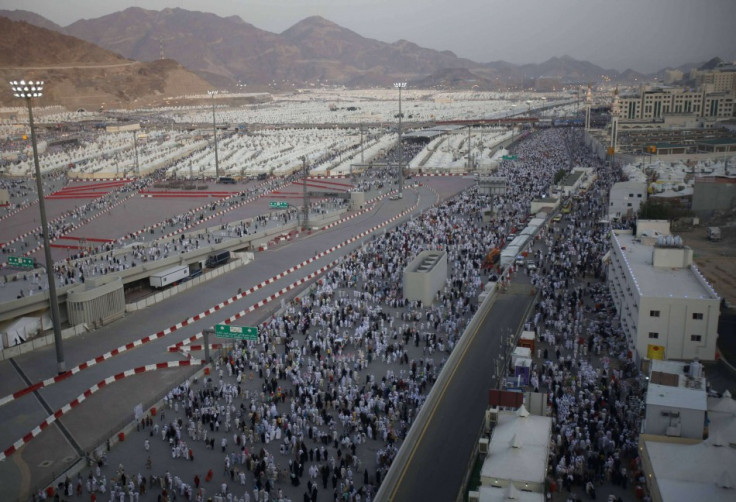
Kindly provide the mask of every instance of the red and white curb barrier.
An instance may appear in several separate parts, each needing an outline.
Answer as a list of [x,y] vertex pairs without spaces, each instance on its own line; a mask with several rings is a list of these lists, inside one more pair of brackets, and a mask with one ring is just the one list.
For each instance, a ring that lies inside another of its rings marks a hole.
[[[186,231],[202,223],[223,215],[229,212],[239,208],[262,197],[264,195],[255,195],[237,204],[221,210],[213,214],[202,220],[198,220],[182,228],[169,233],[159,238],[160,239],[171,237]],[[126,235],[117,240],[119,243],[147,232],[153,229],[158,228],[166,224],[165,220]],[[223,203],[233,198],[243,195],[245,192],[234,192],[231,196],[220,199],[218,202]],[[193,213],[203,210],[212,205],[212,201],[210,201],[190,211]],[[253,188],[257,191],[264,183]],[[275,190],[287,184],[285,183],[273,189]]]
[[148,372],[172,368],[192,366],[203,364],[203,361],[196,359],[187,359],[189,360],[163,362],[139,367],[122,372],[106,378],[86,390],[81,394],[48,417],[40,424],[16,441],[9,447],[0,453],[0,461],[2,461],[10,456],[32,440],[57,420],[79,405],[92,395],[101,389],[117,381],[136,375]]
[[[79,224],[74,226],[71,230],[66,231],[65,234],[83,225],[105,213],[111,209],[123,203],[134,196],[135,192],[112,206],[98,213],[91,218],[82,220]],[[14,238],[4,243],[0,243],[0,248],[23,239],[29,235],[41,232],[41,226],[37,227]],[[48,222],[51,225],[63,220],[72,214],[74,210],[70,210]],[[33,249],[24,253],[24,256],[28,256],[43,246],[40,245]],[[115,190],[112,190],[94,200],[98,200],[115,192]],[[0,264],[0,268],[7,266],[7,263]],[[28,207],[33,204],[31,204],[17,210],[19,211]],[[33,203],[37,205],[37,201]],[[9,214],[4,217],[10,216]]]
[[[86,369],[113,357],[144,344],[160,339],[177,330],[194,323],[249,295],[262,288],[279,280],[313,262],[387,225],[413,211],[417,206],[417,204],[390,219],[364,232],[286,270],[212,307],[205,311],[184,320],[163,330],[140,339],[128,343],[85,362],[61,374],[36,383],[30,386],[0,398],[0,407],[28,394],[62,381]],[[201,332],[188,339],[173,346],[178,347],[189,344],[202,336]],[[267,300],[250,309],[249,312],[266,304],[272,300]],[[302,283],[290,285],[291,289]],[[279,293],[274,299],[284,293]],[[247,311],[241,311],[243,315]]]
[[[79,405],[100,389],[110,384],[128,377],[147,372],[162,369],[195,365],[201,365],[203,361],[191,358],[183,361],[172,361],[148,365],[128,370],[109,377],[88,389],[72,401],[61,408],[28,433],[23,436],[0,454],[0,462],[27,444],[58,419]],[[341,260],[338,258],[248,308],[228,318],[225,322],[229,324],[240,317],[261,307],[299,286],[322,274],[337,264]],[[411,212],[415,209],[416,205],[394,217],[359,234],[350,239],[331,248],[292,269],[298,269],[305,264],[328,254],[366,236]],[[87,362],[61,375],[35,385],[21,391],[21,396],[45,386],[46,382],[55,383],[89,367]],[[201,332],[194,336],[169,348],[169,350],[177,351],[185,345],[203,336]],[[94,359],[95,364],[120,353],[121,349],[116,349]],[[136,347],[150,341],[151,337],[145,337],[150,340],[143,339],[127,344],[125,350]],[[16,394],[3,398],[1,405],[16,398]],[[229,303],[238,298],[242,298],[245,294],[241,293],[226,301]],[[189,350],[201,349],[201,346],[191,346]],[[219,311],[219,305],[210,309],[210,311]],[[264,283],[271,283],[270,279]]]
[[[83,227],[83,226],[105,214],[116,207],[126,202],[135,195],[130,195],[120,200],[116,203],[108,207],[104,210],[94,215],[89,218],[85,218],[82,222],[74,225],[58,237],[50,240],[50,245],[55,242],[60,238]],[[30,256],[44,247],[42,242],[35,247],[23,253],[23,256]],[[7,264],[1,264],[0,267],[4,266]],[[63,216],[59,218],[65,217]]]
[[[275,281],[273,279],[281,278],[288,274],[336,251],[360,239],[365,237],[399,219],[415,210],[418,204],[415,205],[398,214],[390,219],[338,244],[299,264],[293,267],[284,273],[280,273],[276,277],[263,282],[247,292],[250,295],[254,289],[259,289],[264,285]],[[241,311],[223,321],[225,324],[229,324],[243,316],[267,304],[299,286],[322,274],[337,264],[340,260],[340,257],[317,270],[279,290],[275,293],[251,306],[247,309]],[[168,347],[169,351],[174,352],[202,338],[202,331],[188,338]],[[221,308],[230,303],[238,299],[238,297],[245,294],[242,293],[227,300],[221,304],[210,309],[210,311]]]
[[117,182],[121,181],[128,182],[134,181],[138,178],[135,177],[131,178],[118,178],[112,177],[110,178],[69,178],[70,181],[86,181],[93,182],[91,181],[98,182]]
[[[0,217],[0,222],[4,221],[4,220],[14,216],[24,210],[34,205],[39,204],[37,200],[19,207],[12,211]],[[8,243],[0,243],[0,248],[4,247]]]
[[[373,210],[374,208],[374,202],[398,192],[394,190],[365,201],[365,208],[333,222],[320,228],[321,232],[346,222]],[[291,241],[295,236],[299,238],[299,234],[294,234],[290,233],[288,234],[281,234],[268,243],[270,244],[277,245],[284,241]],[[268,245],[263,245],[258,248],[260,252],[268,250]],[[307,231],[307,235],[311,235],[311,230]]]
[[[136,194],[132,194],[105,209],[89,218],[86,218],[79,223],[66,230],[60,237],[65,235],[78,229],[97,218],[108,212],[112,209],[126,202]],[[32,230],[18,236],[10,241],[6,242],[4,245],[10,244],[22,239],[31,234],[40,232],[41,228],[40,226]],[[43,248],[43,244],[42,243],[23,253],[23,256],[29,256]],[[48,223],[52,224],[58,222],[69,216],[72,212],[67,212]],[[7,262],[0,263],[0,269],[8,266]],[[58,238],[51,240],[51,242],[55,242]]]

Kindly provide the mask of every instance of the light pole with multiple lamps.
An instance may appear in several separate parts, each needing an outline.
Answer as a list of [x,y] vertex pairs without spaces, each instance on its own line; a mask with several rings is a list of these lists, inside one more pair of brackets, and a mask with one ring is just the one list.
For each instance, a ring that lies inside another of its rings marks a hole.
[[399,197],[403,197],[403,155],[402,132],[402,120],[401,97],[401,90],[407,86],[406,82],[395,82],[393,87],[398,88],[399,92],[398,136],[399,149],[398,172],[399,170],[398,183],[398,189]]
[[36,137],[32,111],[31,98],[42,97],[44,81],[22,81],[11,81],[10,85],[14,96],[25,100],[28,111],[36,181],[41,221],[45,258],[46,262],[45,267],[48,281],[50,306],[57,360],[57,370],[59,374],[64,373],[66,369],[62,343],[59,308],[56,290],[48,227],[40,168],[39,163]]
[[217,136],[216,132],[215,109],[215,97],[218,93],[218,91],[214,90],[212,91],[208,91],[208,95],[212,96],[212,110],[213,132],[214,143],[215,155],[215,175],[216,180],[219,179],[219,162],[218,155]]

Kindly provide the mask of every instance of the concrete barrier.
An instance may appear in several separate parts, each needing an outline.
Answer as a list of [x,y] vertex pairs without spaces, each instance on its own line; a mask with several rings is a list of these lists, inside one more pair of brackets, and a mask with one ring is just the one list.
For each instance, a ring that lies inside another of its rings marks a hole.
[[245,253],[239,253],[237,258],[224,265],[195,278],[164,290],[160,292],[133,303],[126,304],[125,313],[137,311],[156,304],[169,298],[179,293],[194,287],[206,281],[213,279],[251,262],[254,258],[254,254],[250,251]]
[[[52,333],[33,338],[22,344],[9,347],[0,350],[0,361],[18,356],[46,346],[54,343],[54,334]],[[88,326],[85,324],[82,324],[62,330],[61,335],[62,339],[67,339],[88,331]]]
[[390,467],[376,495],[375,500],[389,500],[389,495],[399,481],[403,467],[407,464],[412,451],[438,403],[443,390],[447,385],[465,350],[470,343],[471,333],[479,328],[481,321],[490,310],[497,296],[497,290],[493,289],[488,295],[484,301],[480,304],[478,309],[466,327],[458,343],[452,351],[446,363],[426,399]]

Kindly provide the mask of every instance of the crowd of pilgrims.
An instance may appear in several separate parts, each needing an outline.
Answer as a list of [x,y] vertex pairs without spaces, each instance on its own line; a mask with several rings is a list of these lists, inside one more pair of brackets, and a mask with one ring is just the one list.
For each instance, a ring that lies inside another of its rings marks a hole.
[[[202,448],[220,452],[223,464],[189,478],[171,474],[178,464],[151,458],[149,438],[136,470],[147,474],[120,478],[121,465],[111,484],[112,500],[134,500],[153,489],[160,500],[278,501],[295,500],[372,500],[414,418],[476,307],[476,300],[490,272],[480,266],[487,250],[503,242],[505,232],[524,223],[531,199],[544,195],[558,169],[580,164],[597,168],[599,180],[577,203],[568,225],[543,231],[532,257],[539,266],[530,279],[541,295],[527,326],[538,333],[540,343],[531,378],[531,388],[548,392],[554,419],[549,478],[552,491],[579,486],[594,495],[596,485],[607,482],[627,483],[627,469],[638,470],[635,445],[641,394],[620,328],[613,322],[599,258],[606,252],[605,228],[596,224],[602,211],[601,195],[618,176],[583,149],[579,131],[551,129],[530,136],[516,145],[517,160],[502,162],[499,174],[508,176],[507,193],[491,200],[473,187],[371,240],[350,254],[301,296],[262,324],[258,342],[243,342],[219,355],[211,378],[180,384],[165,397],[165,411],[158,417],[145,417],[138,426],[148,437],[168,444],[172,459],[192,460],[204,456]],[[446,250],[449,276],[431,306],[404,299],[400,288],[403,269],[421,250]],[[496,222],[484,225],[481,212],[491,203],[496,209]],[[73,492],[75,483],[70,481],[64,489]]]
[[[88,249],[72,254],[65,260],[58,261],[54,266],[56,274],[57,285],[67,285],[84,282],[87,278],[122,271],[146,262],[158,260],[197,249],[201,246],[210,245],[219,241],[220,237],[212,233],[202,232],[183,234],[169,240],[159,239],[164,235],[176,234],[201,222],[210,214],[239,207],[252,197],[265,194],[285,184],[296,180],[296,174],[286,179],[270,180],[250,189],[167,218],[109,243],[96,243]],[[49,223],[50,241],[54,240],[72,230],[77,225],[86,223],[94,216],[109,210],[114,205],[118,205],[159,179],[163,173],[162,169],[151,176],[132,181],[91,202],[80,205]],[[285,211],[221,226],[228,235],[241,237],[269,226],[286,224],[298,217],[299,210],[292,207]],[[42,241],[40,231],[8,244],[1,248],[2,253],[14,254],[27,252]],[[339,209],[345,205],[343,200],[331,201],[318,200],[310,203],[310,214],[322,214]],[[155,240],[150,242],[128,246],[122,253],[119,248],[139,235],[150,233]],[[29,294],[49,288],[45,281],[40,280],[29,283]],[[32,279],[38,274],[19,274],[18,278],[24,280]],[[64,182],[64,176],[56,173],[54,178]]]
[[[612,483],[626,489],[630,482],[636,484],[637,494],[647,498],[640,460],[637,452],[638,432],[643,412],[643,387],[640,375],[631,357],[633,350],[616,318],[605,278],[605,267],[601,259],[608,250],[610,226],[600,221],[606,216],[605,195],[621,173],[576,147],[572,152],[580,164],[596,168],[598,178],[590,189],[575,201],[573,209],[561,224],[551,226],[542,236],[542,243],[532,255],[538,268],[530,273],[532,283],[540,292],[535,311],[527,325],[536,332],[540,341],[531,375],[531,388],[549,393],[553,415],[553,429],[549,465],[549,489],[567,494],[569,500],[577,500],[584,492],[587,499],[594,499],[598,488]],[[570,142],[571,148],[580,143]]]

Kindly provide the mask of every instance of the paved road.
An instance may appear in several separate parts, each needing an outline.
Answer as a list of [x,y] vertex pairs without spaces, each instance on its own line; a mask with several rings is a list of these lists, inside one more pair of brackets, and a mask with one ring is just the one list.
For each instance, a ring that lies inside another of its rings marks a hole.
[[441,392],[440,398],[426,426],[413,449],[409,461],[403,468],[398,482],[390,496],[390,500],[429,500],[448,501],[455,500],[467,472],[470,454],[477,440],[488,401],[487,393],[490,388],[495,361],[499,352],[502,335],[509,329],[515,333],[526,317],[525,313],[533,301],[529,286],[523,285],[523,278],[509,287],[508,293],[498,295],[489,311],[476,331],[465,333],[473,339],[464,352],[455,372]]
[[[114,348],[171,326],[232,296],[240,287],[245,290],[334,245],[394,216],[418,200],[417,212],[435,204],[437,192],[421,186],[417,191],[407,190],[403,201],[387,201],[379,203],[374,211],[329,230],[257,256],[253,264],[180,294],[151,308],[136,313],[101,329],[65,342],[67,367],[72,367]],[[35,487],[67,469],[76,459],[80,451],[89,452],[131,419],[136,404],[143,403],[145,409],[169,389],[194,373],[195,368],[167,370],[144,374],[118,382],[100,391],[49,428],[19,452],[0,464],[0,483],[11,500],[22,497]],[[3,449],[44,420],[50,413],[74,399],[87,388],[113,374],[141,365],[182,358],[166,352],[166,346],[184,339],[242,310],[360,245],[358,241],[276,282],[198,322],[176,331],[160,341],[147,344],[91,368],[67,380],[1,407],[0,418],[5,424],[0,430],[0,444]],[[55,365],[55,350],[50,346],[0,364],[0,395],[9,394],[33,382],[52,376]],[[278,301],[269,309],[256,311],[242,318],[242,324],[258,323],[278,307]],[[446,195],[473,183],[468,180],[452,180],[455,189],[440,193]]]

